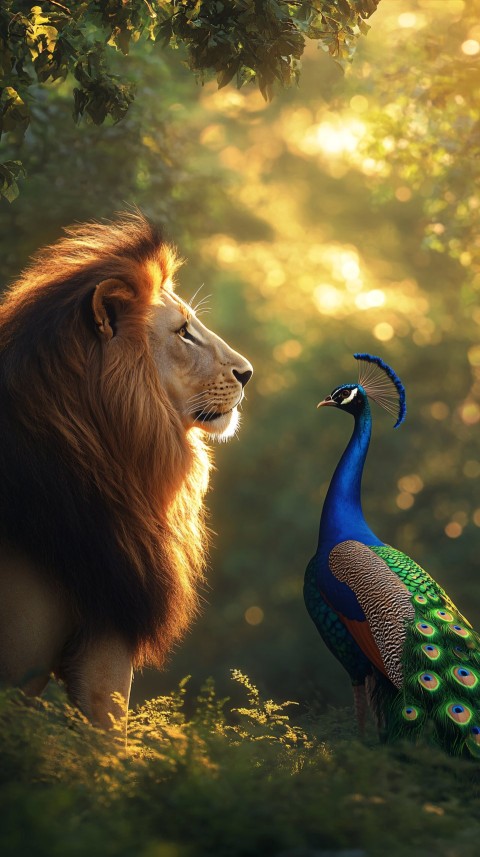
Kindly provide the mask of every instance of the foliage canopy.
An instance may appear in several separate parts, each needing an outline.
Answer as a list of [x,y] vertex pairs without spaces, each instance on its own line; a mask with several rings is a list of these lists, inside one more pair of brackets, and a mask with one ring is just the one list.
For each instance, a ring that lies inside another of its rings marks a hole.
[[[73,91],[73,116],[77,123],[83,116],[98,126],[108,118],[117,123],[124,117],[135,95],[135,86],[122,66],[121,74],[116,73],[115,51],[128,54],[131,44],[146,39],[160,45],[185,48],[188,66],[201,80],[215,72],[219,88],[236,78],[238,88],[255,79],[265,98],[270,98],[275,80],[286,86],[299,75],[299,64],[307,39],[317,39],[324,49],[339,60],[350,59],[358,35],[368,30],[365,20],[376,8],[378,0],[319,0],[316,6],[305,0],[169,0],[103,0],[65,4],[54,0],[35,5],[19,0],[5,0],[0,11],[0,135],[10,132],[17,141],[21,139],[35,114],[34,106],[39,86],[64,81],[71,75],[76,81]],[[20,160],[8,160],[0,166],[0,194],[11,201],[18,193],[17,179],[24,173]]]

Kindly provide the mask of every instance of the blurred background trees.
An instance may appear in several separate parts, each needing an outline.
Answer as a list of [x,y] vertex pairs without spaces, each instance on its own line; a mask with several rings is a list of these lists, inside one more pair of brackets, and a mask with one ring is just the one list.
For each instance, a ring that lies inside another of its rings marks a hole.
[[[101,0],[64,4],[56,0],[48,0],[41,5],[32,5],[29,0],[4,0],[0,13],[0,137],[4,132],[20,144],[31,123],[47,118],[37,116],[34,106],[41,93],[38,86],[74,79],[75,84],[71,96],[75,122],[83,117],[100,126],[108,117],[116,123],[123,118],[135,96],[136,88],[115,52],[127,55],[132,44],[180,48],[188,66],[202,82],[214,72],[220,88],[234,79],[238,88],[255,80],[265,100],[272,98],[274,83],[288,84],[299,76],[299,64],[307,39],[313,39],[340,62],[351,58],[358,35],[369,32],[365,20],[375,9],[379,0],[319,0],[315,6],[307,0],[161,0]],[[0,195],[11,201],[18,195],[18,178],[24,175],[23,163],[17,159],[9,159],[0,164]]]
[[350,701],[348,682],[322,644],[303,607],[303,570],[315,549],[320,510],[331,473],[349,437],[349,428],[334,411],[317,412],[314,405],[339,383],[357,379],[353,351],[372,351],[391,363],[406,385],[408,418],[401,430],[393,432],[391,418],[378,408],[374,414],[374,434],[364,480],[365,516],[382,538],[411,554],[443,583],[472,621],[480,626],[480,580],[477,560],[480,542],[480,354],[479,257],[480,1],[472,0],[397,0],[380,4],[346,74],[312,42],[304,49],[300,85],[279,92],[268,104],[255,86],[218,88],[216,80],[197,86],[182,48],[172,55],[144,39],[132,46],[124,70],[138,95],[119,125],[72,124],[70,82],[38,89],[22,149],[15,138],[4,145],[4,159],[22,159],[29,175],[16,202],[0,206],[1,286],[6,286],[37,246],[55,239],[68,222],[110,215],[133,202],[162,225],[189,262],[179,273],[179,292],[188,300],[202,283],[201,296],[211,295],[205,321],[253,361],[256,373],[248,388],[240,437],[214,451],[217,468],[208,500],[214,536],[203,615],[162,674],[148,671],[134,682],[136,699],[170,689],[182,675],[193,673],[193,688],[212,674],[223,689],[231,666],[241,668],[268,694],[317,706]]

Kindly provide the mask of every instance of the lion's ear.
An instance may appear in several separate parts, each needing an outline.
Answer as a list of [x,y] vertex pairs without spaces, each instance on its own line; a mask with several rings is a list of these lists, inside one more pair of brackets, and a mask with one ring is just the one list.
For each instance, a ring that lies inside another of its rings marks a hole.
[[114,336],[117,314],[126,303],[131,303],[135,296],[133,289],[121,279],[109,278],[99,283],[94,290],[92,300],[92,307],[94,319],[98,332],[105,340],[109,341]]

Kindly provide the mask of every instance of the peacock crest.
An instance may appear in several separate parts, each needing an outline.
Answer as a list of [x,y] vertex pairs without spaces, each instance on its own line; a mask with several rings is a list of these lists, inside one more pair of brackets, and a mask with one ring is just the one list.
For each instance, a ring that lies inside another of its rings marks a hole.
[[359,373],[358,382],[363,388],[368,397],[374,401],[387,411],[397,418],[394,428],[398,427],[404,420],[406,415],[406,400],[405,389],[400,379],[393,369],[379,357],[368,353],[354,353],[354,358],[359,361]]

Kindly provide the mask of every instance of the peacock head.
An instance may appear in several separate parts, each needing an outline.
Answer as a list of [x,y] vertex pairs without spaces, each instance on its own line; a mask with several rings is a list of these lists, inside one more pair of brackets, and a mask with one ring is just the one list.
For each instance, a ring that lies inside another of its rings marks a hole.
[[336,407],[346,411],[356,418],[368,407],[368,398],[372,399],[385,409],[396,417],[395,428],[399,426],[405,418],[406,413],[405,390],[402,383],[392,368],[379,357],[366,353],[357,353],[353,356],[359,361],[359,379],[357,384],[346,384],[335,388],[329,396],[319,403],[317,407],[326,406]]
[[361,385],[357,384],[346,384],[334,389],[330,395],[320,402],[317,407],[321,407],[325,406],[336,407],[349,413],[356,417],[364,410],[368,400],[365,391]]

